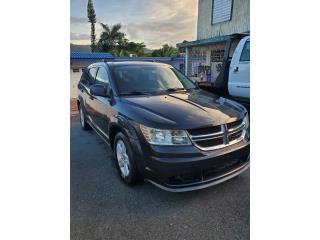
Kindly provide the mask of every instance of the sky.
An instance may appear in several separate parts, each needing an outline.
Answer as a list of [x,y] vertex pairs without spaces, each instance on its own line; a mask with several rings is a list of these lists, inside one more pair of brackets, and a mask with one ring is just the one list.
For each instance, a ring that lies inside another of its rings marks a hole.
[[[99,39],[101,28],[99,22],[101,22],[113,25],[119,23],[122,25],[122,31],[126,33],[126,37],[131,41],[140,42],[144,42],[147,48],[154,49],[158,48],[167,43],[174,46],[178,43],[184,40],[195,40],[196,36],[197,10],[198,0],[93,0],[95,11],[97,17],[96,32],[97,39]],[[70,35],[71,43],[78,44],[90,44],[90,25],[87,18],[87,4],[88,0],[71,0],[71,6]]]

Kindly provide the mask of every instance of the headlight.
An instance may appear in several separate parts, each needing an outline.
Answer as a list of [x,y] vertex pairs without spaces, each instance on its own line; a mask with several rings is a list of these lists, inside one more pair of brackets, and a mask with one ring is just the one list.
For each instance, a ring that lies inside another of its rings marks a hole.
[[140,124],[140,128],[145,138],[150,144],[159,145],[191,145],[191,143],[186,131],[182,130],[168,130],[151,128],[141,125]]

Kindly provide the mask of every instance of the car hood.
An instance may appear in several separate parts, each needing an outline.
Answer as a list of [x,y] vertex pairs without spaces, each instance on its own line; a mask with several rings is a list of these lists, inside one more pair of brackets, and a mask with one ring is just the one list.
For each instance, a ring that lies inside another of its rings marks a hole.
[[173,129],[192,129],[206,126],[219,125],[234,121],[240,118],[243,118],[246,111],[241,105],[235,102],[200,89],[196,89],[189,92],[176,92],[165,95],[143,96],[134,96],[121,98],[121,102],[128,115],[132,120],[150,127]]

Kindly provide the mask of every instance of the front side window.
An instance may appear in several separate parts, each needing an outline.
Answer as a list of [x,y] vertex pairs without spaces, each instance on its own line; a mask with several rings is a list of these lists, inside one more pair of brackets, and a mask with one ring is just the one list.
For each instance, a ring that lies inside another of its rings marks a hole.
[[164,66],[113,66],[112,71],[113,75],[120,94],[123,94],[135,92],[139,92],[152,93],[166,91],[172,89],[191,89],[196,88],[196,85],[179,71],[173,68]]
[[214,24],[222,22],[231,20],[232,12],[232,1],[234,0],[212,0],[212,5],[213,3],[212,10],[212,24]]
[[247,41],[245,44],[241,54],[240,61],[250,61],[250,41]]

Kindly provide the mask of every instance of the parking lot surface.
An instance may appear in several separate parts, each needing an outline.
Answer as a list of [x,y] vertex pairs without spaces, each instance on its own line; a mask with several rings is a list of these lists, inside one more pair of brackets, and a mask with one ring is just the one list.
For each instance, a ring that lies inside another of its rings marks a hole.
[[240,239],[249,239],[250,193],[250,174],[247,170],[240,176],[218,185],[203,190],[184,193],[172,193],[163,191],[148,183],[141,183],[134,187],[129,187],[123,184],[116,170],[111,150],[106,144],[94,131],[82,131],[77,117],[71,117],[71,124],[71,190],[71,239],[83,239],[87,240],[98,239],[134,239],[141,240],[190,239],[194,240],[201,239],[229,239],[233,240]]

